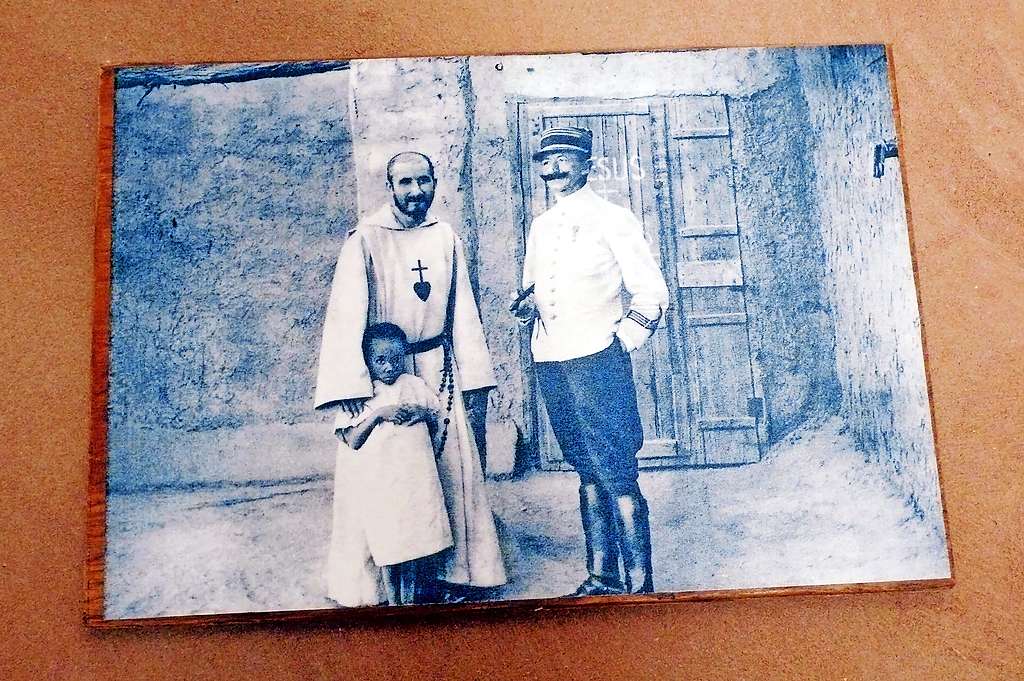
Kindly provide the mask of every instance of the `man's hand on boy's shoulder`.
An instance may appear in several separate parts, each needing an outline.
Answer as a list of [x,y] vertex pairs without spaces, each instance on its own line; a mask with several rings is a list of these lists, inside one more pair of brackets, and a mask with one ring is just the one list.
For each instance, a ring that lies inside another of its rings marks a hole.
[[365,403],[370,398],[355,398],[342,400],[338,403],[340,408],[350,417],[355,417],[361,412]]

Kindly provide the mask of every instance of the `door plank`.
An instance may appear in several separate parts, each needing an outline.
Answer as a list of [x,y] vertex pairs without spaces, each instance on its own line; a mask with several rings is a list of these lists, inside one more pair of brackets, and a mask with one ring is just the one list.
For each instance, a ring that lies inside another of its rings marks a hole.
[[711,225],[735,223],[735,210],[733,201],[730,151],[728,138],[683,139],[677,142],[683,175],[679,178],[682,183],[683,209],[687,226]]
[[[658,338],[652,338],[643,346],[631,354],[634,376],[638,384],[638,395],[642,390],[649,398],[644,408],[650,411],[650,429],[644,431],[648,438],[674,438],[674,426],[672,422],[670,396],[660,390],[658,378],[660,373],[657,358],[666,356],[658,353]],[[656,248],[658,228],[656,224],[652,226],[649,217],[653,213],[649,195],[644,194],[644,182],[637,171],[641,166],[641,148],[639,142],[639,116],[623,116],[618,118],[622,158],[628,160],[623,171],[623,178],[628,189],[631,209],[640,222],[649,244]],[[628,309],[629,303],[628,296],[624,296],[623,309]]]
[[714,430],[702,431],[702,437],[705,451],[709,453],[707,463],[714,465],[722,465],[752,463],[758,462],[760,458],[757,434],[754,428],[735,430]]
[[[682,326],[684,303],[679,294],[680,290],[670,286],[669,303],[662,326],[664,332],[661,342],[665,342],[669,365],[674,422],[680,455],[687,457],[689,463],[696,463],[696,447],[691,424],[695,412],[693,381],[689,379],[688,344]],[[646,170],[653,179],[652,185],[655,195],[659,227],[659,247],[663,273],[668,272],[678,260],[677,241],[672,235],[675,224],[672,200],[672,184],[670,174],[670,156],[667,105],[663,99],[651,104],[649,147]],[[670,284],[671,277],[666,275],[666,279]]]
[[723,430],[750,429],[756,427],[756,419],[753,417],[706,417],[699,419],[698,424],[702,431],[713,430]]
[[683,227],[677,230],[678,236],[682,238],[712,236],[733,236],[738,235],[738,226],[734,223],[728,224],[716,224],[698,225]]
[[621,100],[596,103],[574,102],[575,101],[547,103],[543,107],[545,115],[554,118],[560,117],[571,118],[594,116],[639,115],[647,115],[650,111],[650,106],[648,102],[643,100]]
[[678,442],[674,439],[645,439],[644,443],[640,451],[637,455],[638,459],[663,459],[676,456],[678,452]]
[[[650,164],[652,153],[651,118],[634,116],[627,119],[627,133],[633,144],[630,152],[636,160],[635,169],[642,207],[644,205],[643,220],[646,239],[664,277],[666,271],[671,271],[662,253],[662,225],[658,208],[659,198],[655,189],[653,171]],[[666,308],[663,314],[662,322],[642,350],[650,362],[655,395],[657,433],[659,437],[679,439],[677,424],[687,416],[677,412],[672,379],[673,347],[667,318],[670,313]]]
[[744,325],[749,321],[746,312],[732,312],[726,313],[699,315],[691,315],[687,320],[687,325],[691,327],[698,326],[704,326],[727,325],[731,324]]
[[[512,168],[514,206],[520,229],[519,239],[515,252],[517,262],[521,263],[524,256],[528,229],[532,215],[529,210],[532,205],[532,185],[530,178],[532,167],[529,146],[531,142],[526,107],[522,101],[513,101],[508,103],[507,113],[510,129],[518,132],[514,139],[517,143],[510,146],[510,161]],[[524,402],[522,416],[522,436],[527,448],[526,456],[531,459],[535,457],[539,459],[538,448],[538,426],[537,409],[528,396],[537,394],[536,380],[531,363],[530,339],[526,333],[518,333],[523,376]],[[517,274],[516,287],[520,285],[521,270]]]
[[701,446],[696,458],[700,463],[712,465],[757,461],[760,455],[759,421],[748,413],[755,394],[745,301],[744,276],[736,209],[727,103],[724,97],[680,97],[670,105],[671,123],[670,158],[676,169],[673,185],[674,213],[677,219],[676,239],[680,255],[676,273],[681,295],[688,300],[688,317],[685,321],[686,338],[690,353],[690,375],[696,377],[699,405],[695,424]]
[[743,284],[741,263],[739,259],[726,260],[679,262],[677,266],[677,286],[684,288],[695,288],[733,286],[739,286]]
[[731,417],[747,415],[748,401],[753,395],[751,382],[745,328],[733,325],[691,327],[691,333],[697,353],[702,410],[702,417]]

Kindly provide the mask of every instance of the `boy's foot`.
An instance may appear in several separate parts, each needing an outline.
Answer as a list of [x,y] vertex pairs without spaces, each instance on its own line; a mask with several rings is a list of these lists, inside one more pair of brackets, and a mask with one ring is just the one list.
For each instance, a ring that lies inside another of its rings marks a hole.
[[624,589],[621,583],[608,583],[591,575],[572,593],[567,597],[578,597],[600,595],[618,595],[624,593]]
[[486,601],[495,599],[496,590],[492,588],[481,587],[441,582],[440,587],[443,603],[455,603],[478,602]]

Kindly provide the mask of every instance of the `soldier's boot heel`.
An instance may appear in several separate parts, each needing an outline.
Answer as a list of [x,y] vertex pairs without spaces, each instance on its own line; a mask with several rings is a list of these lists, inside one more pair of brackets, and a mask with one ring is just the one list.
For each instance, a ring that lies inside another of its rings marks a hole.
[[653,593],[653,570],[651,554],[651,541],[648,504],[638,489],[632,493],[615,497],[613,505],[618,526],[620,548],[625,576],[625,591],[629,593]]

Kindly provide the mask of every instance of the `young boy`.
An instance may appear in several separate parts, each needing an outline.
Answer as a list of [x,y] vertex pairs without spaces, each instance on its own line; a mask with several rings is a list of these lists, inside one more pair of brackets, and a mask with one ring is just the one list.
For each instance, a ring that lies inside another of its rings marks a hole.
[[[408,345],[405,333],[395,324],[379,323],[367,328],[363,341],[363,354],[373,383],[374,395],[354,418],[340,411],[335,422],[335,431],[354,452],[347,466],[335,474],[349,476],[342,492],[353,498],[335,500],[335,533],[351,526],[361,526],[372,563],[379,568],[388,604],[396,605],[416,602],[417,584],[435,578],[428,572],[433,564],[423,560],[453,545],[451,529],[437,470],[433,440],[440,406],[436,395],[419,377],[404,372]],[[328,575],[332,592],[345,592],[356,586],[337,582],[345,575]],[[358,514],[358,518],[338,518],[339,501],[348,514]]]

